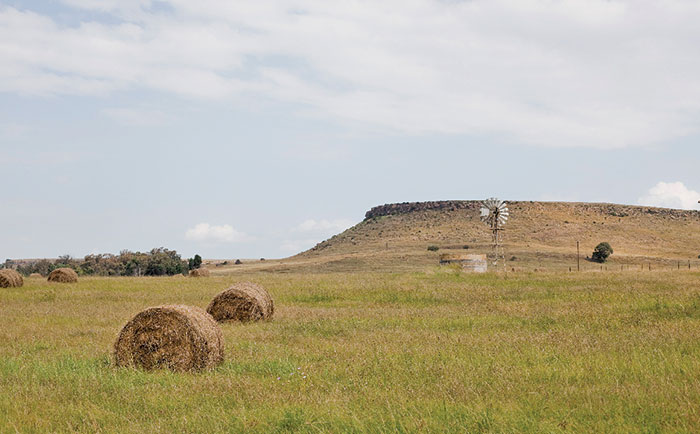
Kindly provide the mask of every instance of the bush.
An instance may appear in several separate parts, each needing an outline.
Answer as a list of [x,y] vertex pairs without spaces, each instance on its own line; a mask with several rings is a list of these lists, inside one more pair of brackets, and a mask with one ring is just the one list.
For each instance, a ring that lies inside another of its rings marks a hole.
[[606,262],[609,256],[613,254],[613,250],[609,243],[605,242],[601,242],[601,243],[597,245],[592,254],[592,259],[597,262],[602,263]]
[[202,261],[201,255],[195,254],[194,258],[190,258],[188,261],[188,266],[189,270],[197,269],[201,267]]
[[431,245],[427,247],[427,250],[430,251],[438,251],[439,249],[439,247],[434,245]]

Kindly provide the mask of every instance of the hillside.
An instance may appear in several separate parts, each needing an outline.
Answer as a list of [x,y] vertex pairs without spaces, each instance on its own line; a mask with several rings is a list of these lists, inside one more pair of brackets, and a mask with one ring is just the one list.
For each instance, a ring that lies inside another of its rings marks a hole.
[[[596,244],[602,241],[609,241],[615,251],[608,266],[647,267],[651,263],[653,268],[677,266],[680,260],[686,269],[690,260],[693,267],[697,267],[700,250],[700,212],[647,207],[597,203],[533,202],[516,201],[509,203],[511,218],[504,232],[504,240],[509,268],[522,268],[563,269],[576,265],[576,240],[580,241],[582,258],[591,253]],[[343,232],[290,259],[293,262],[320,262],[333,269],[374,268],[402,268],[436,264],[440,252],[459,249],[473,253],[490,253],[490,233],[479,218],[480,201],[441,201],[382,205],[367,211],[365,220]],[[600,265],[582,260],[584,269],[599,269]],[[438,252],[426,251],[431,244],[441,248]]]

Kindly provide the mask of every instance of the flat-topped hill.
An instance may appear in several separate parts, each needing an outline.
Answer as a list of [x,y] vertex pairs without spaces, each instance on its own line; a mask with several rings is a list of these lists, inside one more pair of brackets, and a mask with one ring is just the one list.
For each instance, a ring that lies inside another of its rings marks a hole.
[[[609,241],[615,251],[609,266],[652,264],[667,267],[682,261],[685,267],[697,263],[700,252],[700,212],[692,211],[601,203],[580,203],[509,201],[510,219],[503,234],[509,268],[540,266],[544,269],[576,266],[576,242],[580,241],[582,258],[589,254],[600,241]],[[387,204],[375,207],[368,211],[364,220],[351,228],[290,259],[314,259],[337,262],[340,268],[366,267],[376,268],[412,266],[436,263],[438,254],[447,250],[461,249],[476,253],[490,253],[490,232],[478,216],[482,201],[435,201],[427,202]],[[427,246],[438,246],[439,252],[428,251]],[[584,261],[584,267],[600,267]]]

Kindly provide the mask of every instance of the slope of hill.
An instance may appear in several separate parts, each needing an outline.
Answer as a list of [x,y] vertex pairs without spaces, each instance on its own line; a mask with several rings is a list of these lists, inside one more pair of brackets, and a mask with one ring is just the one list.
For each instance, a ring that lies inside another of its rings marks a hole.
[[[697,267],[700,250],[700,212],[647,207],[594,203],[531,202],[509,202],[511,218],[504,232],[504,239],[509,268],[524,268],[561,269],[576,265],[576,241],[580,242],[582,259],[590,254],[597,243],[608,240],[615,252],[608,267],[647,267],[651,263],[653,267],[677,267],[680,261],[684,267]],[[431,202],[391,204],[376,207],[367,212],[365,220],[343,232],[290,259],[294,262],[311,262],[325,264],[323,268],[345,270],[360,268],[411,268],[417,266],[436,264],[439,253],[449,250],[459,249],[472,253],[490,253],[490,233],[479,218],[480,201],[440,201]],[[599,269],[599,265],[584,260],[583,268]],[[439,246],[440,252],[431,252],[426,249],[431,245]]]

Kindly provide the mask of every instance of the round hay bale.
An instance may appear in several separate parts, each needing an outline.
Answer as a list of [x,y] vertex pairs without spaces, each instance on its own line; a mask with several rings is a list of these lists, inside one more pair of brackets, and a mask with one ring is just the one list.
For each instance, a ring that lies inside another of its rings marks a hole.
[[261,286],[257,284],[249,282],[242,282],[235,284],[217,295],[211,302],[207,308],[207,312],[216,320],[220,322],[231,321],[240,321],[244,322],[248,321],[267,320],[272,318],[274,311],[274,303],[269,293]]
[[43,276],[39,273],[32,273],[28,276],[31,278],[43,278]]
[[12,269],[0,269],[0,287],[4,288],[15,287],[19,287],[23,286],[24,281],[22,276],[16,270]]
[[147,309],[139,313],[123,327],[114,346],[114,356],[116,365],[121,367],[130,366],[146,369],[166,368],[175,371],[199,371],[215,367],[223,361],[223,341],[220,327],[213,318],[201,308],[181,305],[167,305]]
[[74,283],[78,281],[78,276],[74,269],[68,268],[57,268],[50,273],[48,277],[48,281],[51,282],[70,283]]
[[190,271],[189,274],[190,277],[208,277],[211,275],[210,274],[209,270],[202,268],[198,268]]

